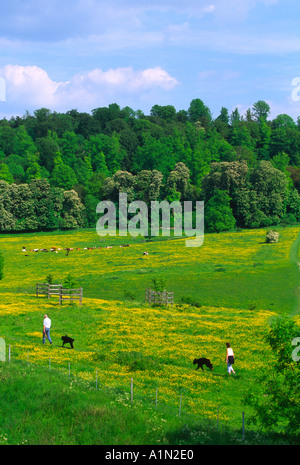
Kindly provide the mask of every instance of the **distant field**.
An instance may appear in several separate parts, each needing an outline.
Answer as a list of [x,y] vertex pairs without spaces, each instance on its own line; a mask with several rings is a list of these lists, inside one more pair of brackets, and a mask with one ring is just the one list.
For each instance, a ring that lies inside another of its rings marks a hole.
[[[140,302],[144,300],[145,290],[151,283],[152,276],[163,275],[166,280],[167,289],[175,292],[175,301],[188,296],[203,305],[221,306],[230,308],[271,310],[277,312],[291,312],[296,304],[295,291],[299,282],[298,268],[290,257],[290,250],[299,232],[299,227],[291,227],[280,230],[280,242],[276,244],[265,244],[266,229],[216,234],[206,234],[203,246],[198,248],[185,247],[185,239],[156,239],[148,243],[142,238],[100,238],[95,230],[0,236],[0,247],[5,257],[5,278],[0,284],[0,291],[28,293],[34,293],[36,281],[43,282],[50,272],[54,277],[54,281],[60,283],[69,272],[74,275],[82,286],[86,297],[114,300],[124,300],[124,293],[131,293],[135,301]],[[35,252],[22,253],[23,245],[28,249],[58,247],[63,248],[67,247],[80,248],[71,252],[67,257],[64,249],[56,253]],[[93,250],[83,250],[85,247],[98,247]],[[121,249],[120,244],[131,244]],[[150,252],[148,256],[143,256],[144,251]],[[111,249],[104,248],[113,245]]]
[[[262,339],[269,321],[277,313],[295,314],[298,310],[297,291],[299,284],[299,269],[297,265],[299,246],[295,244],[299,231],[298,226],[281,229],[279,244],[265,244],[266,230],[243,231],[234,233],[207,234],[201,248],[187,248],[183,239],[154,240],[114,238],[101,239],[94,231],[59,232],[0,236],[0,246],[5,258],[5,276],[0,285],[0,334],[11,346],[12,358],[27,360],[46,366],[51,358],[51,367],[66,369],[69,362],[75,375],[88,379],[95,379],[96,372],[103,385],[129,390],[133,377],[135,393],[153,400],[157,387],[159,401],[178,406],[181,394],[183,401],[182,409],[213,418],[218,408],[223,419],[240,417],[242,397],[248,388],[255,388],[254,377],[273,356]],[[84,289],[83,305],[59,306],[57,298],[35,298],[35,282],[43,282],[50,272],[58,284],[70,272]],[[151,283],[152,276],[165,276],[168,290],[174,291],[175,303],[173,308],[150,308],[144,301],[145,290]],[[225,361],[225,343],[229,339],[236,353],[236,379],[227,379]],[[41,344],[42,319],[45,312],[52,318],[52,330],[53,346]],[[214,365],[214,371],[196,372],[192,360],[202,356],[208,356]],[[62,349],[60,337],[65,334],[75,337],[75,350]],[[30,252],[30,248],[62,248],[58,253]],[[189,305],[179,302],[183,296],[191,299],[198,305]],[[80,248],[66,255],[65,247]],[[92,250],[84,250],[85,247],[98,247]],[[27,253],[22,252],[23,245],[28,249]],[[131,247],[119,247],[128,243]]]

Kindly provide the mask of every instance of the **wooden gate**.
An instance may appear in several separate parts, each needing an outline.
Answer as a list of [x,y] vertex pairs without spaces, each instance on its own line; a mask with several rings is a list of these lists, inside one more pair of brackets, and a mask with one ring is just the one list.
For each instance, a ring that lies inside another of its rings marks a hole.
[[59,302],[61,306],[64,300],[69,300],[69,302],[73,303],[73,301],[79,301],[80,306],[82,304],[83,292],[83,288],[75,289],[69,289],[63,288],[61,287],[59,291]]
[[145,299],[148,303],[156,305],[169,305],[173,306],[174,298],[174,293],[172,292],[168,292],[165,290],[161,292],[155,291],[151,289],[146,289]]

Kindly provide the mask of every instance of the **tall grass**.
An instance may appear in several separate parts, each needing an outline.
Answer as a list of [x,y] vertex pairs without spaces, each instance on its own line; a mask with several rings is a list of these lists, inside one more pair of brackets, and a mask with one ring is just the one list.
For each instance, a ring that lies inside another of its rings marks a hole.
[[262,444],[287,443],[287,440],[275,435],[273,437],[248,431],[242,436],[240,429],[226,429],[211,423],[200,423],[183,415],[181,418],[165,410],[155,410],[154,406],[146,402],[135,401],[131,405],[129,395],[123,392],[97,390],[85,381],[77,379],[70,380],[62,374],[32,365],[26,366],[15,362],[13,365],[0,364],[0,387],[1,405],[0,428],[0,445],[157,445],[161,446],[172,445],[227,444]]

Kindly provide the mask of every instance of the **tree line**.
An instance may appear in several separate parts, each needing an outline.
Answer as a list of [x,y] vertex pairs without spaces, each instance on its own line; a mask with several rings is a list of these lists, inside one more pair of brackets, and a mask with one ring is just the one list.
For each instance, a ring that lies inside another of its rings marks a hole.
[[205,200],[206,231],[219,231],[237,226],[250,228],[300,222],[300,117],[295,121],[288,115],[282,114],[270,121],[270,107],[265,101],[258,101],[242,116],[236,108],[230,115],[228,109],[222,107],[218,116],[213,118],[210,110],[201,99],[194,99],[187,110],[177,110],[171,105],[154,105],[148,115],[127,107],[122,109],[115,103],[85,113],[72,110],[65,113],[52,112],[44,107],[31,114],[0,121],[0,231],[40,230],[62,228],[94,227],[96,223],[96,206],[101,199],[117,200],[119,192],[127,192],[129,200],[142,200],[148,203],[152,200]]

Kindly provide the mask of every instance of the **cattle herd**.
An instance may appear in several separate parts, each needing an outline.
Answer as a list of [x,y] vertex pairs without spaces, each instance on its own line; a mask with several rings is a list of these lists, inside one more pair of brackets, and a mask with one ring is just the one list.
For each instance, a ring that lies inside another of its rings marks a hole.
[[[28,249],[24,246],[23,245],[22,252],[48,252],[57,253],[61,251],[65,251],[68,256],[70,252],[75,251],[81,250],[85,250],[106,249],[111,249],[112,247],[113,246],[98,247],[92,246],[94,247],[86,247],[80,248],[78,247],[74,248],[64,247],[66,248],[56,247],[52,247],[48,249],[44,248],[41,249],[37,248],[32,249]],[[118,246],[121,247],[130,247],[130,244],[125,244]],[[148,252],[143,252],[143,255],[148,255]],[[30,256],[27,254],[25,254],[25,256]]]

